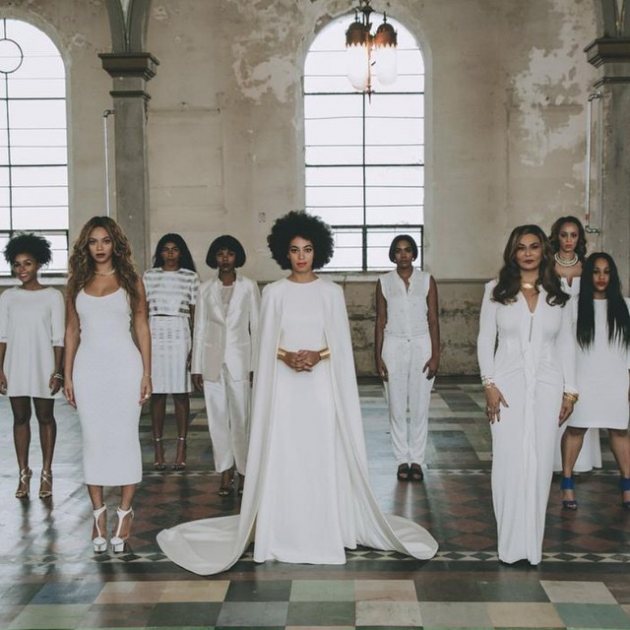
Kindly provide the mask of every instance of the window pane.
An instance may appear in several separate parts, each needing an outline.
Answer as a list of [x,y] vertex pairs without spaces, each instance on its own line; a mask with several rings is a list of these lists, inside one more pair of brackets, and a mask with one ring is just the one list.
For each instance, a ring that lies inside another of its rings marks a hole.
[[9,101],[9,113],[11,128],[15,127],[21,129],[44,129],[51,128],[62,129],[66,127],[65,106],[65,102],[56,100],[48,101],[32,101],[20,100],[18,101]]
[[12,184],[16,187],[40,186],[67,186],[67,169],[64,167],[14,167],[12,170]]
[[10,208],[7,206],[0,206],[0,229],[6,230],[10,229],[10,216],[11,218]]
[[13,212],[13,229],[18,230],[37,230],[63,228],[67,228],[67,206],[63,207],[14,207]]
[[68,197],[67,188],[63,187],[40,187],[30,186],[32,187],[14,188],[12,194],[14,208],[29,206],[51,207],[52,206],[68,206]]
[[[355,17],[348,15],[334,21],[321,30],[311,45],[305,61],[304,91],[305,135],[305,182],[306,208],[332,225],[335,233],[335,256],[327,268],[353,270],[391,268],[388,254],[390,239],[402,229],[420,234],[423,219],[424,185],[424,68],[422,56],[413,36],[402,24],[390,19],[398,33],[397,63],[399,76],[391,86],[382,86],[374,76],[372,98],[353,90],[347,78],[347,55],[345,49],[345,31]],[[380,16],[376,16],[374,29],[380,22]],[[372,225],[386,228],[363,228]],[[375,64],[381,63],[375,55]],[[352,225],[357,228],[339,228]]]

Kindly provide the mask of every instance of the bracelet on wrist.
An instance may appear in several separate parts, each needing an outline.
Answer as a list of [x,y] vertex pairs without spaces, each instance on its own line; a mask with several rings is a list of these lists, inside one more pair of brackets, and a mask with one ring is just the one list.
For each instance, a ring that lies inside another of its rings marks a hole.
[[572,402],[572,403],[576,403],[579,399],[579,395],[576,393],[564,392],[563,394],[563,398]]
[[283,360],[286,356],[287,352],[283,349],[282,348],[278,348],[277,351],[277,359]]
[[321,350],[318,352],[320,360],[328,359],[331,355],[330,349],[327,346],[325,349]]
[[57,372],[52,375],[52,377],[53,379],[58,380],[63,382],[64,380],[64,378],[62,374],[58,372]]
[[496,387],[495,383],[493,379],[488,377],[482,377],[481,381],[484,389],[488,389]]

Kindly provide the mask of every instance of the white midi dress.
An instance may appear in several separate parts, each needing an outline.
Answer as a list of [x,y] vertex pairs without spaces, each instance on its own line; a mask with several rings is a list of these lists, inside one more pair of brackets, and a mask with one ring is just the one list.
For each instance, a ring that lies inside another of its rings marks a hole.
[[[573,469],[577,473],[588,472],[595,468],[602,468],[602,459],[599,430],[596,428],[590,428],[584,435],[582,447],[579,454]],[[570,286],[566,278],[561,277],[562,289],[571,296],[573,311],[575,314],[580,290],[580,277],[574,277]],[[554,471],[562,472],[561,440],[566,426],[570,426],[570,422],[564,424],[557,438],[557,446],[554,459]],[[576,405],[574,413],[578,410],[579,405]]]
[[114,486],[138,483],[142,477],[142,465],[139,435],[139,423],[141,408],[139,402],[143,367],[140,353],[131,336],[131,310],[126,292],[121,287],[115,293],[100,297],[91,296],[82,291],[76,297],[76,309],[80,323],[80,342],[73,366],[73,384],[82,433],[84,480],[89,485]]
[[497,524],[499,560],[509,564],[524,559],[535,565],[541,561],[546,511],[551,482],[563,391],[575,392],[575,340],[572,333],[570,303],[563,307],[548,305],[546,292],[541,288],[535,309],[531,313],[524,295],[519,292],[515,302],[504,305],[491,300],[494,281],[487,284],[482,304],[478,342],[478,358],[482,377],[493,380],[509,406],[501,407],[500,420],[491,425],[493,455],[491,481],[494,512]]
[[10,398],[23,396],[48,399],[52,398],[49,383],[55,368],[53,347],[64,347],[64,302],[61,292],[50,287],[34,291],[15,287],[5,290],[0,297],[0,342],[7,344],[4,363],[4,370],[7,380],[7,394]]
[[[577,380],[580,394],[580,398],[568,423],[572,427],[589,428],[593,427],[623,430],[628,428],[630,411],[628,397],[629,385],[630,349],[617,342],[610,343],[608,339],[607,308],[608,300],[594,300],[595,337],[591,346],[585,349],[578,346],[577,353]],[[630,300],[625,300],[630,310]]]

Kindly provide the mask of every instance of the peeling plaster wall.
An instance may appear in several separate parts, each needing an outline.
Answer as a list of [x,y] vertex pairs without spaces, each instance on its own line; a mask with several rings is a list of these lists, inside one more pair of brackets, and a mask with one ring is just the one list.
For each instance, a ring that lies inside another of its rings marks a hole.
[[105,168],[102,114],[111,104],[110,90],[111,80],[103,70],[97,54],[111,50],[111,42],[105,0],[37,0],[9,1],[0,1],[0,17],[20,19],[31,23],[46,33],[57,45],[65,62],[67,81],[67,102],[70,216],[70,236],[71,242],[87,219],[96,214],[103,214],[105,210]]
[[[559,213],[582,213],[584,191],[585,103],[594,74],[581,50],[596,34],[594,0],[401,0],[393,2],[375,0],[373,7],[386,9],[417,35],[427,67],[427,119],[426,264],[439,282],[443,341],[443,372],[476,373],[474,348],[483,282],[496,273],[507,234],[516,223],[539,222],[547,229]],[[151,83],[149,135],[152,212],[152,244],[167,230],[178,228],[191,243],[203,277],[210,275],[203,264],[207,243],[219,233],[232,232],[242,240],[249,254],[244,272],[263,282],[278,278],[281,274],[266,252],[265,237],[275,217],[303,205],[303,139],[301,81],[304,56],[317,30],[350,8],[348,0],[216,0],[154,0],[147,46],[161,61],[158,75]],[[345,286],[359,373],[372,373],[373,302],[374,278],[333,277]]]

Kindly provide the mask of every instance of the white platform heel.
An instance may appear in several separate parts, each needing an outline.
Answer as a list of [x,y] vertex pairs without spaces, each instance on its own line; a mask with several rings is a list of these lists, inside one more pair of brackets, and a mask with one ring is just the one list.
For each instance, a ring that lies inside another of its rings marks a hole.
[[99,525],[99,519],[102,514],[106,512],[107,508],[105,504],[99,508],[94,510],[93,509],[94,524],[96,531],[96,536],[92,540],[93,548],[95,553],[101,553],[106,551],[107,546],[107,542]]
[[117,512],[118,523],[117,525],[116,534],[112,537],[110,542],[114,553],[119,553],[123,552],[128,538],[129,533],[123,538],[120,536],[123,523],[126,517],[133,519],[134,515],[133,508],[131,507],[126,511],[118,507]]

